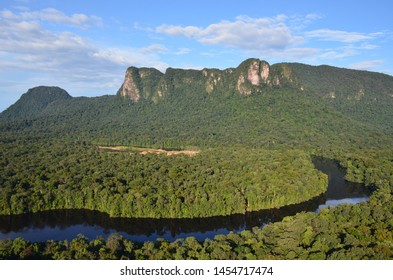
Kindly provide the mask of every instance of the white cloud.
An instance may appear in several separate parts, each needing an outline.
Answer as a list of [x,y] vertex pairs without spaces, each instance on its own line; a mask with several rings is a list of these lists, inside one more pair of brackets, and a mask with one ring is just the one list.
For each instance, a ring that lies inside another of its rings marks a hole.
[[353,69],[362,70],[372,70],[378,67],[385,62],[382,60],[369,60],[367,61],[363,61],[349,65],[348,67]]
[[235,21],[222,21],[218,23],[211,24],[207,27],[168,25],[161,25],[156,28],[156,32],[174,36],[180,36],[188,38],[195,39],[203,44],[210,45],[222,45],[249,51],[281,50],[293,46],[302,42],[301,37],[294,35],[285,23],[286,15],[279,15],[274,18],[253,18],[246,16],[238,16]]
[[[320,19],[325,16],[317,13],[310,13],[304,16],[289,16],[281,14],[274,17],[254,18],[247,16],[238,16],[232,21],[225,20],[205,26],[199,26],[191,25],[187,26],[163,24],[156,27],[155,32],[162,34],[187,38],[194,40],[204,45],[217,46],[223,46],[233,50],[237,50],[248,56],[257,55],[269,59],[299,60],[310,59],[322,60],[327,64],[329,60],[340,59],[357,55],[366,51],[373,50],[379,47],[373,42],[380,37],[384,36],[383,32],[368,33],[352,32],[339,30],[325,29],[310,30],[309,26],[312,22]],[[329,41],[333,43],[328,45],[324,43],[323,47],[314,41]],[[200,53],[205,56],[211,55],[211,51],[204,51]]]
[[289,59],[299,59],[316,56],[319,52],[320,51],[316,48],[289,48],[282,51],[277,52],[275,51],[270,53],[270,57],[271,56],[275,58],[278,58],[286,60]]
[[380,36],[377,34],[366,34],[355,32],[350,32],[338,30],[323,29],[320,29],[311,31],[305,33],[306,36],[310,38],[315,38],[324,41],[330,41],[346,43],[352,43],[369,40],[373,39],[377,36]]
[[334,48],[324,49],[320,49],[320,53],[319,57],[325,59],[333,60],[334,59],[340,59],[352,56],[358,55],[367,51],[373,50],[378,48],[378,46],[367,42],[363,42],[357,44],[353,43],[349,44],[345,44],[338,46]]
[[[56,32],[46,29],[46,23],[49,22],[85,28],[93,24],[95,18],[76,15],[68,17],[57,11],[49,10],[42,11],[17,14],[7,11],[0,12],[0,71],[1,75],[8,75],[25,77],[22,84],[19,78],[15,78],[13,83],[25,86],[28,82],[30,87],[42,84],[51,84],[62,85],[67,89],[79,88],[83,93],[86,89],[102,89],[106,87],[109,93],[115,93],[118,87],[120,87],[125,70],[129,65],[154,67],[163,71],[169,66],[160,60],[159,54],[167,52],[166,46],[154,44],[139,48],[125,47],[101,47],[92,41],[72,32]],[[9,84],[9,88],[14,87]],[[30,84],[36,82],[38,84]]]
[[24,11],[18,14],[16,14],[8,10],[4,10],[0,12],[0,17],[4,19],[19,21],[43,21],[58,24],[62,24],[79,28],[84,29],[94,26],[103,26],[103,22],[101,18],[97,16],[93,15],[89,16],[84,14],[75,14],[68,16],[56,9],[52,8],[47,8],[39,11]]
[[156,30],[159,33],[164,33],[168,35],[172,35],[188,37],[190,38],[195,37],[202,36],[203,34],[203,30],[199,28],[194,26],[190,26],[184,27],[173,25],[168,25],[164,24],[157,27]]
[[337,48],[335,49],[331,49],[321,50],[320,56],[319,57],[323,59],[328,59],[330,60],[335,59],[339,59],[355,55],[359,53],[354,49],[352,48]]
[[153,44],[146,47],[141,48],[140,51],[141,52],[145,54],[155,54],[164,53],[168,51],[167,47],[161,44]]
[[324,17],[320,14],[316,13],[309,13],[311,14],[307,14],[305,17],[306,20],[316,20],[321,19]]
[[134,22],[134,23],[132,27],[137,30],[148,32],[154,32],[154,29],[150,27],[143,26],[139,23],[138,22]]
[[[205,26],[196,26],[192,25],[186,26],[161,24],[154,30],[158,33],[174,36],[183,37],[195,40],[202,44],[207,45],[223,46],[242,51],[246,54],[250,55],[259,55],[268,58],[278,58],[286,60],[317,58],[324,60],[343,58],[356,55],[362,51],[375,49],[379,47],[371,42],[384,34],[380,32],[372,33],[368,34],[364,33],[325,29],[321,29],[309,31],[305,31],[309,24],[316,20],[323,18],[323,14],[311,13],[304,16],[289,16],[281,14],[274,17],[264,18],[254,18],[246,16],[238,16],[232,21],[223,21]],[[329,49],[321,48],[320,45],[312,45],[311,39],[316,39],[322,41],[332,41],[340,44]],[[211,52],[202,52],[202,55],[211,55]]]
[[372,44],[365,42],[366,43],[362,43],[358,48],[364,50],[373,50],[379,48],[379,46],[374,44]]
[[178,50],[173,53],[176,55],[183,55],[187,54],[191,52],[191,49],[187,48],[182,47],[184,48],[179,48]]
[[25,54],[41,56],[45,56],[47,57],[56,53],[72,52],[75,50],[89,50],[91,47],[87,40],[71,32],[66,32],[54,33],[44,29],[40,23],[35,21],[22,21],[5,19],[0,17],[0,51],[16,54]]
[[[115,64],[123,68],[132,65],[137,66],[152,67],[156,68],[161,71],[165,71],[165,70],[169,65],[163,62],[154,54],[148,53],[150,52],[145,50],[150,48],[148,47],[144,48],[109,48],[101,50],[98,50],[92,54],[94,58]],[[152,45],[152,49],[154,49],[155,45]]]

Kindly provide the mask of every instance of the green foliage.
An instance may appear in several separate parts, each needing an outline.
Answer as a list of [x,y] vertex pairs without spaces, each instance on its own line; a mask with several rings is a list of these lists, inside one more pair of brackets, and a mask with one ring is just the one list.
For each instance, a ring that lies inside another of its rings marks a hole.
[[2,214],[14,214],[54,209],[87,209],[105,211],[112,216],[131,217],[203,217],[241,213],[298,203],[316,196],[326,191],[327,181],[326,176],[314,169],[309,155],[299,150],[274,150],[237,148],[231,151],[226,149],[212,149],[204,151],[193,157],[182,155],[171,156],[150,154],[144,155],[127,151],[118,153],[101,150],[91,145],[75,142],[58,140],[42,142],[32,142],[1,144],[0,176],[2,187],[0,191],[0,209]]
[[[187,71],[169,68],[165,75],[153,69],[134,69],[139,76],[135,83],[143,92],[143,98],[137,104],[118,96],[105,96],[93,98],[72,98],[60,89],[39,88],[29,91],[16,104],[0,114],[0,214],[34,212],[51,209],[83,208],[108,212],[111,216],[132,217],[201,217],[233,214],[286,205],[306,200],[326,191],[326,176],[315,170],[311,162],[310,154],[336,159],[347,170],[346,179],[366,184],[373,192],[369,202],[324,209],[318,214],[302,213],[261,229],[217,236],[212,240],[198,241],[192,237],[171,242],[159,239],[155,242],[135,243],[117,235],[104,239],[88,240],[82,235],[71,241],[49,241],[35,244],[20,238],[0,241],[0,259],[279,259],[392,259],[392,241],[393,145],[392,77],[381,74],[322,66],[316,67],[298,64],[280,64],[270,67],[271,82],[259,86],[244,84],[250,96],[240,95],[236,87],[239,76],[248,74],[250,59],[235,69],[221,70]],[[196,156],[141,155],[134,151],[110,152],[97,149],[97,145],[121,145],[173,149],[198,147],[202,152]],[[161,88],[164,96],[159,98],[154,94]],[[279,83],[271,84],[277,78]]]
[[393,86],[393,80],[391,76],[379,73],[338,68],[324,65],[316,67],[297,63],[291,64],[283,64],[290,68],[294,80],[303,87],[304,90],[309,90],[320,96],[323,99],[334,109],[344,114],[362,122],[384,127],[386,129],[391,131],[393,120],[393,113],[391,109],[392,103],[392,96],[391,89]]

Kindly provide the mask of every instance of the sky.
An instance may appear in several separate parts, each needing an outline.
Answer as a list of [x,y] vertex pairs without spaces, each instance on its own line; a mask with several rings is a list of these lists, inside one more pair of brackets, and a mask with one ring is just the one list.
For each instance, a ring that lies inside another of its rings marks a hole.
[[208,0],[168,0],[164,1],[102,0],[0,0],[0,111],[6,109],[30,88],[41,85],[63,87],[71,96],[98,96],[116,93],[123,81],[126,69],[130,66],[158,68],[163,74],[168,67],[192,69],[215,68],[223,69],[237,66],[247,58],[255,57],[273,64],[281,62],[298,62],[313,65],[325,64],[339,67],[380,72],[393,75],[393,23],[389,0],[364,1],[342,0],[260,0],[256,1]]

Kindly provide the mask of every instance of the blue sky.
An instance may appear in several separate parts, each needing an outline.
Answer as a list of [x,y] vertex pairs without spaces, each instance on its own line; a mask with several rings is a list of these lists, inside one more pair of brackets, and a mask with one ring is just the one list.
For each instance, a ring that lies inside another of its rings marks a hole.
[[201,69],[205,67],[223,69],[236,66],[247,58],[256,57],[273,64],[280,62],[299,62],[314,65],[328,64],[334,66],[393,74],[393,54],[391,46],[393,41],[393,23],[389,1],[296,0],[243,1],[219,0],[180,1],[176,0],[157,1],[147,0],[139,1],[69,0],[65,1],[47,0],[1,0],[0,5],[0,111],[4,110],[30,88],[40,85],[55,85],[64,88],[73,96],[95,96],[116,93],[122,82],[126,68],[130,66],[145,67],[154,67],[164,72],[167,67]]

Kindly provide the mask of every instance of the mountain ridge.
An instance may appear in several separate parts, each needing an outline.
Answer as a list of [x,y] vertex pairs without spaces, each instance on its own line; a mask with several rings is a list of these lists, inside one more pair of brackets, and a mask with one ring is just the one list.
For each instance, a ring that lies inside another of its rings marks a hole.
[[235,68],[220,69],[210,68],[205,68],[201,70],[169,68],[163,73],[154,68],[145,68],[129,67],[126,71],[124,81],[116,95],[130,98],[134,102],[150,98],[155,102],[175,89],[180,84],[188,85],[192,83],[199,84],[199,90],[210,94],[216,91],[230,91],[245,95],[257,93],[262,93],[264,88],[271,87],[289,86],[301,90],[311,90],[329,98],[336,98],[336,88],[345,88],[348,83],[353,83],[357,85],[352,91],[348,91],[344,94],[347,99],[352,94],[354,99],[358,99],[370,92],[370,87],[381,88],[376,83],[382,80],[388,84],[381,89],[383,94],[393,98],[393,77],[389,75],[375,72],[342,68],[326,65],[315,66],[299,63],[279,63],[271,65],[267,61],[251,58],[242,62]]
[[[271,65],[262,60],[252,58],[244,61],[236,68],[191,70],[170,68],[164,73],[156,69],[131,67],[127,69],[124,81],[116,95],[94,97],[71,97],[66,91],[56,88],[64,93],[53,99],[47,93],[50,87],[38,87],[30,90],[15,103],[0,115],[1,120],[35,119],[36,129],[45,129],[40,127],[49,127],[58,134],[64,129],[70,133],[90,133],[90,139],[96,138],[103,139],[96,142],[121,144],[134,143],[149,145],[165,142],[179,143],[175,139],[183,139],[189,146],[213,139],[232,139],[236,133],[235,141],[242,142],[241,138],[245,135],[267,138],[288,138],[291,133],[301,138],[302,124],[297,122],[309,123],[309,131],[313,126],[314,134],[327,135],[325,130],[327,125],[333,127],[337,134],[350,124],[358,131],[368,130],[387,135],[393,135],[393,77],[385,74],[326,66],[313,66],[297,63],[282,63]],[[39,106],[30,106],[38,95],[33,93],[39,91],[44,91],[38,101]],[[260,131],[250,130],[251,126],[260,127]],[[282,132],[273,130],[272,126],[282,129]],[[48,123],[49,121],[57,123],[57,127]],[[17,127],[25,127],[22,121]],[[224,131],[221,127],[228,127],[228,131]],[[272,125],[264,124],[268,120]],[[346,134],[343,130],[341,138]],[[101,136],[106,131],[108,135]],[[277,140],[268,140],[272,143]]]
[[124,81],[117,93],[117,95],[130,98],[133,102],[137,102],[143,99],[152,99],[154,103],[159,99],[178,89],[182,88],[182,86],[197,86],[199,91],[209,94],[222,91],[236,92],[242,95],[249,95],[253,93],[262,92],[262,88],[266,86],[280,86],[281,81],[289,78],[283,70],[281,73],[272,67],[265,61],[254,58],[250,58],[242,62],[238,67],[221,70],[213,68],[205,68],[201,70],[169,68],[163,73],[153,68],[143,68],[129,67],[126,71]]
[[[123,83],[115,94],[129,99],[133,102],[139,102],[143,100],[150,100],[155,103],[160,99],[176,91],[185,90],[190,86],[195,87],[200,93],[211,94],[226,92],[231,94],[235,93],[247,96],[258,93],[262,93],[268,88],[288,86],[301,92],[307,90],[312,91],[325,98],[335,99],[340,97],[355,101],[359,101],[370,93],[374,99],[379,95],[384,101],[393,102],[393,77],[387,74],[369,71],[356,70],[326,65],[315,66],[299,63],[279,63],[271,65],[266,61],[255,58],[250,58],[240,63],[236,68],[227,68],[222,70],[215,68],[203,68],[202,70],[169,68],[163,73],[155,68],[142,67],[138,68],[133,66],[127,68]],[[68,99],[72,97],[65,90],[55,86],[39,86],[30,89],[15,103],[0,113],[2,117],[12,118],[15,114],[10,114],[9,111],[17,111],[22,115],[29,116],[31,110],[27,108],[17,109],[23,102],[35,100],[40,110],[44,110],[47,105],[57,100]],[[348,84],[354,84],[350,88]]]
[[376,125],[383,124],[389,130],[393,128],[393,113],[391,109],[393,101],[393,77],[382,73],[341,68],[326,65],[314,66],[298,63],[281,63],[270,65],[267,61],[251,58],[242,62],[235,68],[228,68],[223,70],[205,68],[201,70],[192,70],[168,68],[166,72],[162,73],[153,68],[140,68],[132,67],[126,70],[124,82],[116,94],[133,102],[150,101],[154,103],[170,95],[183,95],[188,92],[193,92],[200,95],[223,95],[228,96],[235,95],[248,96],[256,94],[263,94],[281,88],[288,88],[299,93],[310,92],[340,112],[352,116],[358,120]]

